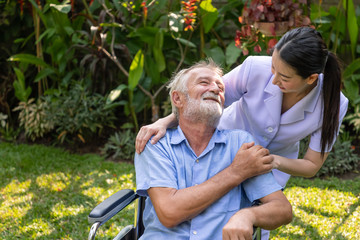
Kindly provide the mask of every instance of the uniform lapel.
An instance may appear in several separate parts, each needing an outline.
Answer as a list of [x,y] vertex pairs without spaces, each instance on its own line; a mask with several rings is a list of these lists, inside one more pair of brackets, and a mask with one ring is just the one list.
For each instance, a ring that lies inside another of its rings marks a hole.
[[279,125],[281,113],[282,99],[282,93],[278,87],[272,84],[272,78],[268,83],[264,90],[264,92],[268,93],[268,97],[264,99],[264,103],[269,113],[276,125]]

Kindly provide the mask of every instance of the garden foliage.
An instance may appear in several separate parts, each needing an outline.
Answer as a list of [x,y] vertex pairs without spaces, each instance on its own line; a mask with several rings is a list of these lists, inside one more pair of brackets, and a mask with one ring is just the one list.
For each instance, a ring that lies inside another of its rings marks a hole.
[[[136,0],[132,1],[106,0],[61,1],[55,0],[25,0],[21,1],[1,1],[0,36],[0,112],[6,116],[4,127],[0,126],[1,138],[14,139],[19,132],[13,129],[24,131],[27,138],[36,141],[46,135],[53,142],[75,142],[86,144],[103,133],[103,129],[111,127],[131,129],[135,135],[140,126],[152,122],[168,113],[169,108],[166,84],[173,73],[201,59],[209,57],[222,66],[226,72],[241,63],[245,58],[242,51],[235,46],[236,31],[242,27],[239,19],[245,6],[249,1],[230,0],[225,2],[206,0],[174,1],[160,0],[148,1]],[[349,134],[351,144],[359,140],[357,133],[359,117],[356,110],[360,104],[359,86],[360,78],[359,44],[358,40],[359,6],[354,5],[354,0],[341,0],[338,5],[326,9],[317,3],[309,4],[303,13],[310,17],[311,24],[321,32],[331,50],[337,54],[344,63],[344,92],[350,101],[349,116],[344,123],[344,131]],[[121,145],[119,136],[114,136],[107,146]],[[249,54],[267,54],[268,50],[264,44],[260,53],[250,50]],[[265,41],[269,38],[261,34],[257,36]]]

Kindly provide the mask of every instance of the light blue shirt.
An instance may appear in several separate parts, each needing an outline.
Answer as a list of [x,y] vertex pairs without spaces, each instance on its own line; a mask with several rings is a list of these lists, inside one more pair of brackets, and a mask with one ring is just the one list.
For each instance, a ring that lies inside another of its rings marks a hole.
[[[148,143],[143,152],[139,155],[136,154],[135,161],[137,192],[140,195],[147,196],[147,189],[154,187],[165,187],[178,189],[182,189],[203,183],[230,165],[239,148],[244,143],[254,141],[250,134],[241,130],[216,130],[213,135],[206,149],[197,157],[193,151],[180,128],[167,130],[165,136],[155,145]],[[248,179],[240,185],[232,190],[205,210],[200,214],[191,220],[184,222],[173,228],[166,228],[160,223],[150,199],[151,198],[147,198],[143,217],[144,217],[145,232],[141,239],[171,240],[176,239],[196,239],[211,240],[222,239],[222,228],[227,223],[231,216],[240,209],[242,194],[246,194],[246,197],[252,201],[256,200],[281,189],[281,186],[277,184],[272,174],[270,173]]]
[[[321,147],[320,143],[323,112],[323,106],[322,87],[325,80],[323,74],[319,74],[318,82],[316,87],[302,99],[286,112],[281,115],[282,100],[283,94],[278,86],[271,83],[274,77],[271,71],[271,66],[272,58],[268,56],[250,56],[240,65],[225,75],[223,78],[225,85],[225,103],[228,107],[225,109],[218,126],[219,129],[241,129],[250,133],[256,140],[262,146],[269,149],[271,153],[293,159],[298,158],[299,146],[299,141],[311,135],[309,146],[314,151],[321,152]],[[340,101],[339,128],[346,113],[348,104],[348,100],[341,92]],[[273,172],[277,181],[284,187],[290,176],[274,168]],[[331,147],[326,149],[326,152],[330,151]]]

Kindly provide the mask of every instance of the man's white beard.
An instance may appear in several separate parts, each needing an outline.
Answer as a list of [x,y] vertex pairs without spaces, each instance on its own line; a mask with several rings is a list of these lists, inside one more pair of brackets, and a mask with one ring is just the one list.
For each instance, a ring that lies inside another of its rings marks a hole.
[[220,102],[220,100],[219,96],[214,94],[210,92],[205,92],[207,93],[203,94],[202,98],[198,100],[191,98],[187,95],[187,106],[183,114],[185,118],[190,119],[195,122],[201,122],[206,123],[206,125],[214,127],[217,127],[218,123],[223,112],[223,107],[218,102],[210,100],[204,100],[204,98],[210,98],[219,99]]

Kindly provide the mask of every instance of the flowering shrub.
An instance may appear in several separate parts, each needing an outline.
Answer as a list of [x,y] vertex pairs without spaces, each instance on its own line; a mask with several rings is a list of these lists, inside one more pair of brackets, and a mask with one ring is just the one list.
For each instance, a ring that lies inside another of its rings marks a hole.
[[[261,45],[267,49],[268,54],[277,42],[277,36],[281,35],[291,28],[301,26],[307,26],[311,24],[309,17],[303,14],[303,7],[307,2],[307,0],[300,0],[296,1],[290,0],[252,0],[249,4],[244,6],[242,14],[239,18],[239,22],[244,25],[238,30],[237,30],[235,38],[236,46],[241,49],[244,55],[249,55],[249,48],[253,48],[255,52],[260,53],[263,49]],[[268,29],[264,30],[261,26],[261,22],[271,23],[268,25]],[[281,29],[281,32],[276,32]]]
[[182,6],[182,10],[184,13],[183,12],[185,26],[184,31],[188,31],[189,30],[193,31],[194,29],[194,25],[196,21],[196,12],[195,12],[198,7],[197,4],[198,2],[199,4],[200,0],[191,0],[189,1],[181,1]]

